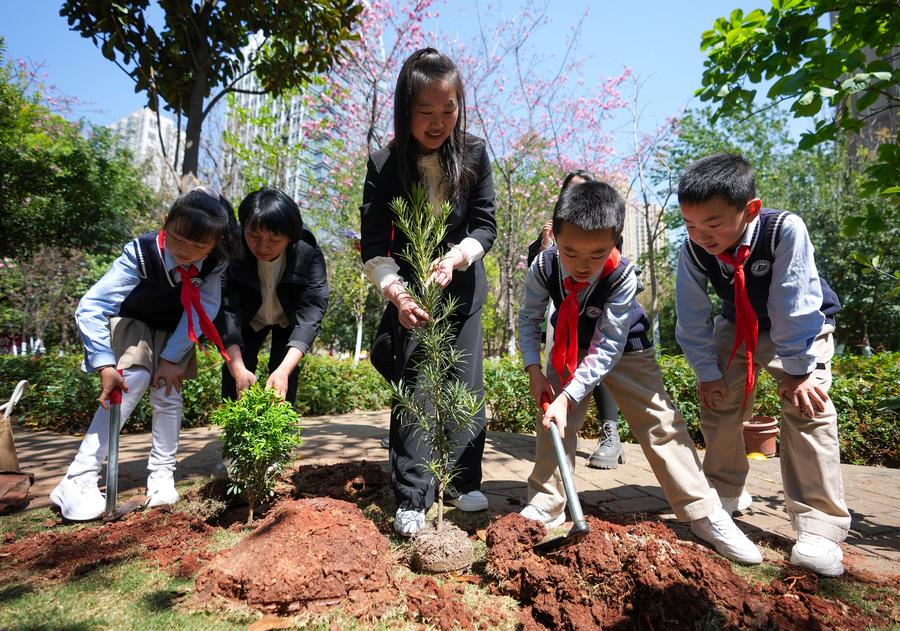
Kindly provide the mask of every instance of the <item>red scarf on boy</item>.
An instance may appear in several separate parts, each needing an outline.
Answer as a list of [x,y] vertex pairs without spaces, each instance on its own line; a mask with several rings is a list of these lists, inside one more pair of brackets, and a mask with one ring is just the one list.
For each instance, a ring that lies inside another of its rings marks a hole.
[[[578,363],[578,320],[579,316],[578,293],[591,283],[587,282],[576,282],[570,275],[564,279],[564,288],[567,294],[559,307],[557,314],[557,319],[551,356],[551,362],[559,377],[563,388],[571,381]],[[621,256],[618,249],[614,248],[603,267],[598,280],[610,275],[619,265]]]
[[[181,293],[180,297],[181,303],[187,316],[188,330],[188,336],[191,341],[199,345],[206,354],[206,349],[200,344],[194,328],[194,323],[191,311],[192,307],[197,313],[202,334],[214,342],[221,355],[227,361],[231,360],[213,323],[204,310],[200,296],[199,286],[202,281],[195,284],[194,280],[200,272],[194,264],[188,267],[176,266],[181,278]],[[161,251],[165,251],[165,231],[161,230],[158,234],[157,240]]]
[[734,256],[724,253],[717,255],[718,259],[734,268],[733,282],[735,294],[734,298],[736,317],[735,325],[736,329],[734,344],[726,368],[730,364],[741,344],[744,344],[747,367],[747,371],[745,379],[745,393],[742,407],[746,407],[750,393],[755,385],[755,375],[753,361],[753,354],[757,346],[758,334],[758,319],[750,301],[747,291],[744,265],[750,254],[750,247],[746,245],[741,245]]

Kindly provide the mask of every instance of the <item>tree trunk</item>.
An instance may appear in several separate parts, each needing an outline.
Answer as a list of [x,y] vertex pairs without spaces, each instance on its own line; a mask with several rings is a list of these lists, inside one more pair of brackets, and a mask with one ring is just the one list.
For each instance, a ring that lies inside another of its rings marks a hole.
[[361,353],[361,349],[363,333],[363,317],[357,317],[357,327],[356,340],[354,354],[353,365],[356,366],[359,362],[360,357]]
[[199,159],[200,140],[204,116],[203,105],[206,77],[206,69],[198,70],[192,86],[187,122],[184,155],[182,165],[181,182],[179,188],[182,193],[192,186],[191,180],[197,178]]
[[[658,296],[658,287],[656,269],[655,238],[650,238],[648,245],[648,261],[650,281],[651,296],[650,305],[650,315],[652,334],[652,340],[655,347],[659,353],[659,319]],[[654,233],[648,232],[652,237]]]
[[441,482],[438,482],[437,496],[436,498],[438,505],[438,512],[436,526],[436,530],[440,531],[442,527],[443,519],[444,505],[443,494],[445,489],[445,485]]

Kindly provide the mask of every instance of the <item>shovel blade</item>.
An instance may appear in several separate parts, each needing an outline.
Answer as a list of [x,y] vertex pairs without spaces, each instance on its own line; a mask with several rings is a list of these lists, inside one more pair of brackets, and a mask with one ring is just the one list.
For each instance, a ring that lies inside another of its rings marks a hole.
[[143,507],[146,502],[146,498],[136,497],[126,502],[116,509],[103,515],[103,521],[105,522],[118,521],[126,515]]
[[577,543],[584,539],[590,531],[588,524],[585,522],[576,522],[566,535],[558,537],[539,543],[532,548],[535,553],[540,554],[546,554],[568,545]]

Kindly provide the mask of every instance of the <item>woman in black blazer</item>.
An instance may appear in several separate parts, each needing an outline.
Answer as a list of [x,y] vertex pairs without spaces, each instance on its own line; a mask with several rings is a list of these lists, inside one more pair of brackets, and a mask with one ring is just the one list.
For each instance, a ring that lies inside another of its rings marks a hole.
[[[412,277],[408,262],[396,256],[408,241],[394,226],[390,202],[397,197],[406,197],[413,182],[424,182],[433,205],[449,200],[453,209],[447,221],[446,254],[434,264],[432,278],[459,302],[454,316],[457,333],[456,346],[465,352],[467,360],[459,367],[458,378],[483,397],[483,362],[481,312],[487,293],[487,282],[482,258],[496,238],[493,180],[484,141],[465,133],[464,93],[459,71],[449,58],[431,48],[415,52],[403,65],[395,91],[394,140],[369,158],[361,209],[361,252],[365,273],[389,302],[379,328],[388,337],[376,346],[372,361],[388,379],[415,380],[415,372],[409,364],[412,351],[409,330],[420,325],[429,316],[409,298],[404,282]],[[433,503],[436,484],[421,465],[429,455],[413,427],[402,425],[396,411],[392,409],[390,435],[391,476],[397,505],[394,528],[400,535],[411,536],[423,526],[425,510]],[[459,469],[450,503],[466,511],[485,510],[489,504],[480,490],[485,418],[482,406],[474,435],[460,437],[455,459]]]
[[256,381],[255,373],[261,346],[271,331],[272,338],[267,386],[275,389],[290,402],[295,402],[300,360],[309,349],[318,331],[328,303],[328,287],[324,258],[311,232],[304,228],[299,208],[291,198],[278,189],[263,188],[248,195],[240,204],[238,214],[243,231],[245,249],[242,259],[230,264],[223,278],[222,306],[216,324],[230,358],[222,371],[222,396],[233,399]]

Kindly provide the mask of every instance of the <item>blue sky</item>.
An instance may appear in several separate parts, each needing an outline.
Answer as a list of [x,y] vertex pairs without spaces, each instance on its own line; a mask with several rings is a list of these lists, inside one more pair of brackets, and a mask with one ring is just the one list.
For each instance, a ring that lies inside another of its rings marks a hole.
[[[662,0],[639,0],[635,2],[568,0],[554,0],[552,7],[567,7],[553,14],[553,23],[541,31],[539,43],[549,52],[560,48],[565,36],[583,12],[589,8],[578,53],[588,60],[586,82],[589,86],[602,77],[618,74],[627,65],[646,83],[641,94],[646,130],[655,127],[666,117],[693,103],[692,93],[699,86],[704,57],[699,49],[700,36],[719,16],[726,15],[738,5],[747,10],[768,5],[766,1],[726,0],[693,0],[689,2],[674,2]],[[65,19],[57,15],[60,3],[47,0],[4,0],[0,34],[6,39],[7,57],[25,58],[44,63],[48,81],[65,94],[76,97],[86,105],[75,113],[94,123],[105,125],[144,105],[145,95],[134,93],[132,81],[117,67],[104,58],[91,42],[68,30]],[[449,0],[439,8],[441,15],[437,25],[445,34],[465,41],[471,38],[475,11],[475,0]],[[523,5],[519,1],[505,0],[499,4],[502,11],[516,11]],[[626,142],[626,129],[621,129],[617,144]]]

